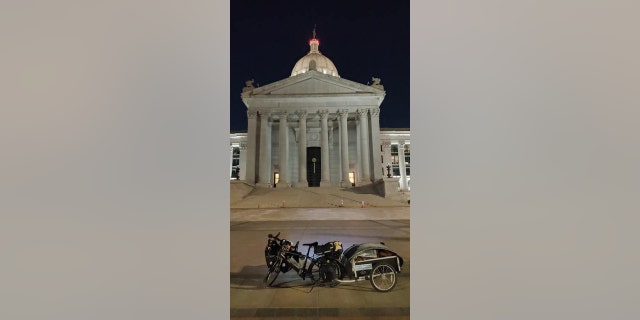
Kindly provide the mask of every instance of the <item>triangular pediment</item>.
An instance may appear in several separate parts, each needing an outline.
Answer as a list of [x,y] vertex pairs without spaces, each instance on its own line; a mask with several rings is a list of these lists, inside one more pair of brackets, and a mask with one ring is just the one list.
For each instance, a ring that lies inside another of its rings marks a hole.
[[383,94],[384,91],[373,87],[345,79],[324,74],[317,72],[310,72],[302,74],[284,79],[258,88],[253,89],[252,96],[285,96],[324,95],[329,95],[360,94],[364,93],[377,94]]

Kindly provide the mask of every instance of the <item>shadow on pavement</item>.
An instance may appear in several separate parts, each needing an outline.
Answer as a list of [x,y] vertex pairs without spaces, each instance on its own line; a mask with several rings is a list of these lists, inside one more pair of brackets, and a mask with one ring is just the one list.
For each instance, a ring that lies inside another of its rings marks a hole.
[[[303,279],[291,271],[279,275],[273,285],[269,287],[264,284],[263,280],[266,275],[266,265],[259,265],[257,266],[246,266],[242,268],[242,271],[230,274],[230,284],[232,289],[245,290],[265,290],[290,289],[305,293],[311,293],[314,288],[327,288],[338,291],[374,291],[369,280],[364,280],[343,282],[331,288],[328,283],[313,282],[311,279]],[[404,287],[403,281],[408,281],[410,275],[406,272],[402,272],[397,274],[399,282],[397,290]],[[406,279],[401,281],[400,279]]]

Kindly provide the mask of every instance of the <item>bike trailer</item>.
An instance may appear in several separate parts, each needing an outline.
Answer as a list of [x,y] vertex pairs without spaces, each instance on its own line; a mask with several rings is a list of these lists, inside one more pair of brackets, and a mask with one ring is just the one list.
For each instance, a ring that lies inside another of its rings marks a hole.
[[373,270],[382,265],[389,266],[395,270],[395,272],[400,272],[403,264],[404,263],[403,258],[383,244],[379,243],[365,243],[353,245],[344,251],[341,262],[345,268],[346,274],[353,278],[369,277]]

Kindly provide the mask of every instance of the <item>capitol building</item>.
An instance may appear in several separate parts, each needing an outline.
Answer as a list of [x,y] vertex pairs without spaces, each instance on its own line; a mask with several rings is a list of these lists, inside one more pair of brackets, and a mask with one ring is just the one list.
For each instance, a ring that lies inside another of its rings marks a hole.
[[247,108],[248,123],[246,132],[232,132],[230,136],[230,180],[240,180],[255,187],[276,188],[292,188],[323,187],[348,188],[370,185],[382,196],[391,197],[396,193],[410,191],[410,132],[408,128],[392,129],[380,128],[380,112],[393,112],[393,106],[384,106],[385,91],[381,79],[373,77],[370,84],[363,84],[342,78],[333,62],[319,51],[320,43],[314,32],[313,37],[309,42],[310,51],[295,63],[289,77],[266,85],[255,87],[252,80],[246,82],[240,97]]

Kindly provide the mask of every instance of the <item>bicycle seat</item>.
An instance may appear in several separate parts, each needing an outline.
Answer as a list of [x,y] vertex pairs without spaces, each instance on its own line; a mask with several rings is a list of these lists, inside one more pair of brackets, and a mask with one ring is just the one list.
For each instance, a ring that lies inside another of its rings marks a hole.
[[303,244],[305,246],[317,246],[318,242],[317,241],[313,243]]

